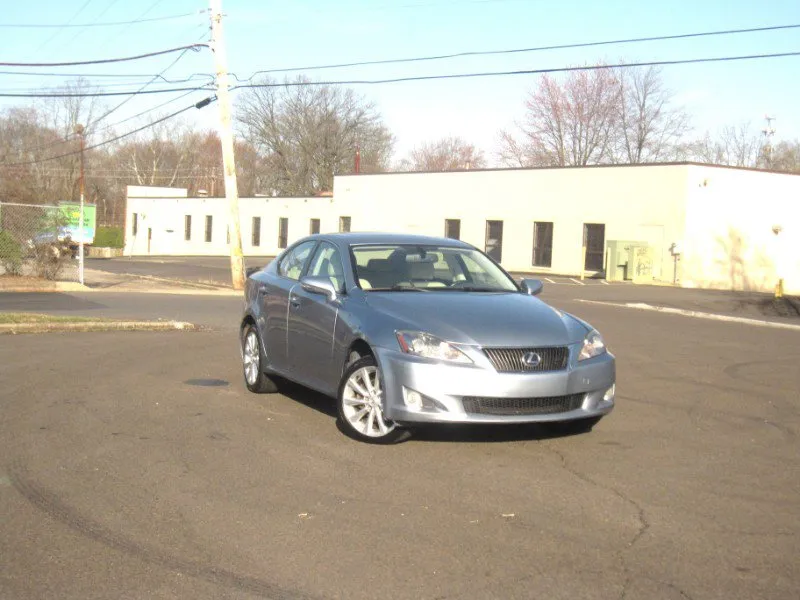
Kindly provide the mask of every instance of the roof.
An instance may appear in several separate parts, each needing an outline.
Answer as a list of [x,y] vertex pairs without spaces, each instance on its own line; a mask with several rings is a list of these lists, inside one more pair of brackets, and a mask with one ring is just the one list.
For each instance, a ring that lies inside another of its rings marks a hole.
[[471,248],[470,244],[451,238],[402,233],[382,232],[346,232],[342,233],[315,234],[304,239],[326,239],[350,245],[375,244],[430,245],[441,245]]
[[724,165],[691,161],[680,161],[676,162],[660,162],[576,165],[520,167],[495,167],[476,169],[460,169],[444,171],[399,171],[335,175],[337,178],[354,177],[387,176],[435,174],[443,174],[493,172],[576,170],[587,169],[631,169],[647,167],[684,167],[689,166],[714,168],[784,175],[800,176],[800,173],[773,170],[751,167],[743,167],[731,165]]

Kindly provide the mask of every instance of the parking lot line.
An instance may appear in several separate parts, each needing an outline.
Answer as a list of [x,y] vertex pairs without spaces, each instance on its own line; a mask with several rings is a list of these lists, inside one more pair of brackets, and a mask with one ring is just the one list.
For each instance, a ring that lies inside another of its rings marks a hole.
[[579,285],[585,285],[585,283],[573,278],[570,278],[570,280]]
[[725,315],[668,307],[651,305],[644,303],[621,303],[591,300],[581,299],[576,299],[577,302],[592,304],[651,311],[703,319],[737,323],[766,327],[785,329],[800,331],[800,325],[780,322]]

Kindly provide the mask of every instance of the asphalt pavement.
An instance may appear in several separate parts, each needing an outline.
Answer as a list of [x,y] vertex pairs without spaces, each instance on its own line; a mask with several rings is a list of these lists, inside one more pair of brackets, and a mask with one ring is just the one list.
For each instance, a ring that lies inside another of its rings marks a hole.
[[207,331],[25,335],[0,337],[0,454],[0,598],[348,598],[488,598],[795,599],[800,588],[800,461],[798,403],[800,396],[800,332],[647,312],[579,301],[594,298],[587,287],[549,286],[545,298],[599,327],[618,359],[618,406],[590,434],[553,438],[537,427],[430,429],[395,447],[375,447],[354,442],[337,431],[332,400],[292,385],[278,395],[251,395],[242,384],[235,328],[242,305],[237,297],[95,292],[30,296],[0,294],[0,309],[35,307],[47,312],[187,320],[207,325]]

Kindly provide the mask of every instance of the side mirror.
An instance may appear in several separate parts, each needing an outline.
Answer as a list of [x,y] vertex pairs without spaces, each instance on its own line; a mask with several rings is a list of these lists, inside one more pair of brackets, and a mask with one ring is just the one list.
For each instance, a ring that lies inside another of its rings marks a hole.
[[337,299],[339,293],[334,284],[328,277],[311,276],[313,277],[306,277],[301,280],[301,285],[304,290],[311,293],[326,295],[330,301]]
[[535,279],[522,279],[521,282],[521,287],[523,291],[529,295],[535,296],[541,293],[543,289],[543,284],[541,280]]

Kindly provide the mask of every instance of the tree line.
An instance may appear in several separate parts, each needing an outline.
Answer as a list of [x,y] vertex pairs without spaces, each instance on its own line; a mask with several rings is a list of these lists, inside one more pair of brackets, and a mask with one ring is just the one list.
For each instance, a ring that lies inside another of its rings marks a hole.
[[[499,132],[494,163],[508,167],[563,166],[603,164],[631,164],[687,160],[800,173],[800,141],[770,144],[767,136],[745,123],[696,137],[688,114],[666,87],[659,68],[631,68],[573,71],[563,77],[541,76],[524,101],[524,118],[512,129]],[[445,171],[489,167],[486,151],[458,136],[423,141],[404,156],[394,158],[395,139],[374,103],[351,89],[325,85],[298,85],[312,82],[300,79],[285,83],[244,90],[237,99],[235,110],[237,176],[240,196],[261,195],[308,196],[331,190],[334,175],[354,173],[358,153],[361,173],[396,171]],[[77,199],[80,163],[75,125],[84,124],[87,146],[111,140],[133,125],[109,127],[104,124],[110,110],[97,96],[63,97],[11,108],[0,113],[0,202],[48,203]],[[204,191],[212,196],[224,195],[220,145],[216,131],[202,131],[174,118],[85,153],[87,201],[96,204],[100,223],[118,225],[124,221],[125,186],[132,185],[187,187],[191,196]],[[63,91],[91,93],[95,89],[83,79],[67,84]]]

